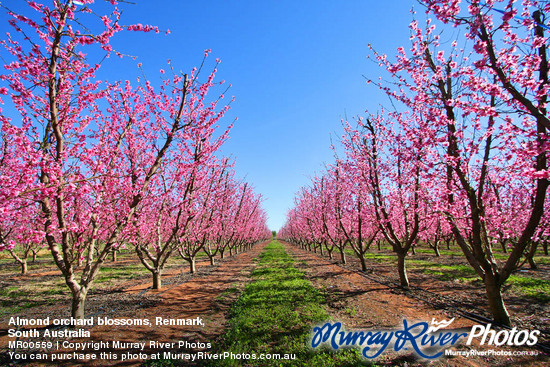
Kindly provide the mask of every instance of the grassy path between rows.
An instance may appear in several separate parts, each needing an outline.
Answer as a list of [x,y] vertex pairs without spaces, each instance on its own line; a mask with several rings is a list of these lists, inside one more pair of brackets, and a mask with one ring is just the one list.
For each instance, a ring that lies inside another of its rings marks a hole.
[[216,361],[215,366],[352,366],[363,365],[360,354],[353,350],[342,350],[337,353],[327,351],[311,350],[308,344],[312,327],[328,319],[328,315],[322,306],[325,302],[325,297],[305,278],[304,273],[295,268],[293,258],[286,253],[282,245],[276,241],[272,241],[260,256],[258,265],[251,275],[252,279],[231,309],[230,324],[221,344],[217,346],[218,352],[230,352],[236,354],[254,354],[258,356],[263,353],[276,353],[288,358],[295,357],[294,359],[267,360],[263,359],[235,360],[228,359]]

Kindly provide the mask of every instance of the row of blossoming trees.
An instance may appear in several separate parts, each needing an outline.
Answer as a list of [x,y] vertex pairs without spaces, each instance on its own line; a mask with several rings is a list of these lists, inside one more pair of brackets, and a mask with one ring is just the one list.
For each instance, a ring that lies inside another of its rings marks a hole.
[[8,103],[1,113],[0,188],[0,250],[10,251],[26,271],[26,257],[37,247],[47,247],[72,293],[72,317],[82,318],[87,294],[107,256],[122,247],[133,248],[142,264],[153,274],[153,288],[160,288],[162,271],[169,257],[178,253],[188,262],[193,273],[198,252],[204,248],[213,263],[215,255],[242,251],[261,239],[271,237],[266,225],[266,216],[260,206],[261,199],[248,185],[236,180],[229,160],[216,158],[215,153],[228,136],[230,126],[221,129],[218,124],[230,105],[219,106],[223,95],[213,98],[207,97],[214,86],[224,83],[214,81],[216,70],[203,78],[202,66],[185,75],[172,71],[172,77],[164,76],[159,86],[142,78],[138,83],[101,81],[96,76],[101,64],[88,64],[85,52],[121,55],[110,46],[110,39],[119,31],[159,32],[158,28],[139,24],[122,26],[115,0],[110,14],[98,18],[92,0],[56,0],[49,6],[28,0],[25,14],[17,13],[2,5],[14,32],[6,34],[1,43],[3,47],[4,72],[0,76],[0,92]]
[[[451,239],[457,243],[469,263],[484,282],[490,310],[496,322],[509,325],[510,318],[502,298],[502,286],[526,256],[533,264],[533,254],[540,243],[546,245],[549,233],[547,205],[549,135],[550,121],[547,111],[548,81],[547,28],[545,14],[550,14],[549,3],[525,0],[518,4],[510,0],[468,1],[462,6],[459,1],[422,0],[428,16],[424,27],[416,20],[410,24],[411,49],[400,47],[394,60],[373,50],[373,57],[387,76],[372,82],[392,99],[392,109],[357,118],[354,123],[345,122],[342,143],[345,154],[298,194],[285,226],[279,236],[295,243],[331,252],[337,249],[345,262],[344,247],[351,247],[366,269],[365,253],[374,241],[383,240],[391,246],[397,257],[397,269],[402,286],[409,286],[404,259],[415,245],[425,242],[436,251],[440,242]],[[507,254],[506,261],[496,261],[494,251],[502,248]],[[461,32],[448,33],[450,25]]]

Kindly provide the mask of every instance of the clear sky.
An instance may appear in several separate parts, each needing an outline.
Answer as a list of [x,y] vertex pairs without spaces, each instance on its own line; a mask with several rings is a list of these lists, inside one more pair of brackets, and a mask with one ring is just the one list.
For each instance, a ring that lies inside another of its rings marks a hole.
[[[393,55],[398,46],[409,44],[410,9],[415,6],[419,18],[424,18],[423,11],[414,0],[330,0],[133,0],[134,4],[119,4],[123,11],[122,24],[138,23],[156,25],[164,30],[170,29],[171,35],[134,33],[115,36],[113,43],[116,50],[136,56],[136,61],[129,58],[103,65],[101,76],[110,79],[135,79],[139,74],[137,63],[142,63],[146,74],[150,79],[158,78],[158,70],[166,69],[168,58],[176,69],[187,71],[200,63],[205,49],[212,49],[210,60],[221,59],[218,76],[233,85],[228,94],[236,99],[227,118],[228,124],[238,115],[238,120],[222,150],[223,154],[235,157],[237,175],[249,181],[265,199],[263,206],[269,216],[268,226],[276,231],[283,225],[286,213],[293,205],[293,197],[300,187],[307,184],[314,173],[322,170],[324,162],[332,162],[331,135],[336,141],[341,130],[340,119],[364,113],[367,108],[376,110],[378,105],[388,101],[372,86],[367,86],[362,74],[375,79],[379,73],[377,66],[367,59],[369,42],[378,51]],[[1,1],[15,10],[22,6],[22,0]],[[6,23],[2,21],[1,32],[8,31]]]

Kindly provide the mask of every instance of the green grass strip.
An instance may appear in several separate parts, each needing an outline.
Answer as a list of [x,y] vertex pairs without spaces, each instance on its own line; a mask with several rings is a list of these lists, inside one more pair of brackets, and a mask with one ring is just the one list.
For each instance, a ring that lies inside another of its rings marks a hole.
[[527,297],[534,299],[540,302],[550,302],[550,281],[542,279],[522,276],[513,275],[508,278],[506,283],[511,284],[513,289]]
[[309,346],[312,327],[328,319],[328,315],[322,306],[325,302],[325,297],[305,278],[304,273],[294,267],[294,261],[285,251],[282,245],[276,241],[272,241],[260,256],[259,264],[250,276],[254,279],[245,289],[232,308],[230,314],[230,326],[223,339],[223,343],[216,348],[218,352],[231,352],[235,354],[254,354],[258,356],[263,353],[295,355],[295,360],[236,360],[226,359],[216,361],[215,366],[351,366],[364,365],[364,361],[357,351],[349,349],[336,353],[326,350],[312,350]]

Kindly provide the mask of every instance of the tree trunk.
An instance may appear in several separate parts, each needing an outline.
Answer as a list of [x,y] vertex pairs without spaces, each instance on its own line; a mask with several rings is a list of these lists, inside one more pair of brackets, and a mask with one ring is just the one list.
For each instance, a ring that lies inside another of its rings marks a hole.
[[381,240],[379,240],[378,239],[377,244],[378,251],[381,251]]
[[117,251],[115,250],[113,250],[112,255],[112,262],[116,262],[117,260]]
[[361,264],[362,271],[367,271],[367,267],[366,262],[364,255],[365,254],[361,254],[358,256]]
[[538,241],[532,241],[531,245],[527,254],[525,255],[532,270],[536,270],[538,268],[534,259],[538,245]]
[[499,242],[501,243],[501,246],[503,253],[507,253],[506,242],[508,241],[504,240]]
[[32,252],[33,254],[32,262],[35,263],[36,261],[37,253],[38,252],[33,250]]
[[405,263],[406,253],[400,252],[397,253],[398,262],[397,267],[398,265],[398,272],[401,286],[404,287],[408,287],[409,283],[407,275]]
[[538,268],[536,264],[536,262],[535,262],[533,257],[528,257],[528,262],[530,266],[530,269],[535,270],[539,269]]
[[225,258],[225,249],[221,250],[223,249],[220,249],[220,258],[223,259]]
[[320,247],[320,252],[321,256],[324,256],[324,254],[322,242],[319,247]]
[[27,264],[27,258],[28,254],[26,251],[22,257],[17,256],[17,255],[13,249],[8,251],[10,252],[10,253],[13,258],[14,258],[15,262],[15,263],[19,263],[21,266],[21,274],[23,275],[27,274],[27,269],[28,271]]
[[196,267],[195,256],[190,256],[188,262],[189,260],[190,269],[190,273],[192,274],[196,273]]
[[152,289],[159,290],[157,289],[161,289],[162,285],[162,274],[161,270],[157,270],[153,272],[153,285]]
[[215,265],[215,256],[209,256],[210,260],[210,263],[212,266]]
[[546,240],[542,242],[542,246],[544,251],[545,256],[548,256],[549,252],[548,251],[548,240],[547,242]]
[[486,274],[484,282],[491,312],[495,321],[496,322],[505,325],[510,326],[511,324],[510,318],[502,297],[501,289],[501,285],[497,283],[497,282],[493,274]]
[[438,247],[437,243],[434,247],[434,251],[436,256],[439,257],[440,257],[439,245]]
[[28,273],[27,259],[22,259],[21,263],[20,261],[21,267],[21,274],[24,275]]
[[346,264],[346,258],[344,250],[344,248],[339,248],[339,251],[341,256],[341,260],[342,264]]
[[71,314],[72,318],[77,319],[83,319],[85,314],[84,313],[85,302],[87,294],[87,290],[85,287],[81,287],[80,290],[72,292],[72,303]]
[[332,260],[333,260],[333,253],[332,255],[333,250],[332,249],[328,249],[327,247],[327,250],[329,255],[329,259]]

